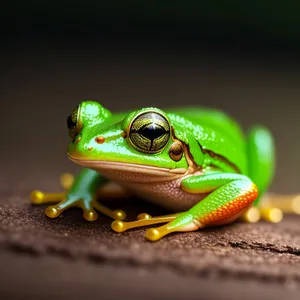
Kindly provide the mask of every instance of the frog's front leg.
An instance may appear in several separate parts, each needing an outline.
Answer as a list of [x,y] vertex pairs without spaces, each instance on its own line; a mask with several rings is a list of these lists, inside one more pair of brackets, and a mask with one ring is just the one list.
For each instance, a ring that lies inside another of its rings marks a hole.
[[258,195],[258,191],[256,185],[246,176],[238,174],[222,173],[214,173],[212,174],[188,177],[181,182],[181,188],[188,193],[210,193],[206,197],[189,210],[178,214],[163,217],[140,220],[129,223],[117,221],[113,222],[112,226],[115,231],[122,231],[125,229],[146,225],[167,222],[167,224],[157,228],[147,229],[146,236],[147,240],[155,241],[172,232],[181,232],[194,231],[198,229],[209,225],[224,224],[232,221],[239,217],[244,210],[255,200]]
[[124,220],[126,217],[126,213],[121,210],[112,210],[98,202],[96,198],[97,190],[107,182],[107,179],[100,174],[90,169],[82,169],[71,185],[70,189],[66,192],[51,194],[46,194],[39,191],[33,191],[30,196],[31,200],[34,204],[38,204],[56,202],[60,201],[58,204],[50,206],[45,210],[46,215],[51,218],[57,218],[62,212],[71,207],[78,207],[82,209],[84,218],[89,221],[93,221],[97,219],[98,215],[94,209],[116,220]]

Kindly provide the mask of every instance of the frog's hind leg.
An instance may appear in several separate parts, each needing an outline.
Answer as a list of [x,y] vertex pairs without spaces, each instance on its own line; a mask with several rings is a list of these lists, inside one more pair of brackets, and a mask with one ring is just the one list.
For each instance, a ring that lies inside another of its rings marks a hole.
[[282,218],[282,213],[280,209],[275,206],[264,206],[261,200],[269,186],[274,174],[275,164],[275,150],[273,138],[270,132],[265,127],[257,126],[250,130],[248,135],[247,152],[249,164],[248,166],[249,172],[249,176],[253,182],[257,185],[259,194],[252,207],[247,210],[242,217],[243,220],[254,223],[258,221],[262,218],[271,222],[279,222]]
[[188,177],[181,182],[181,187],[184,191],[192,193],[209,193],[207,196],[188,211],[180,214],[173,220],[161,227],[149,229],[146,233],[147,240],[155,241],[172,232],[183,232],[194,231],[207,226],[218,225],[230,223],[240,216],[241,212],[247,208],[256,198],[258,194],[256,185],[247,177],[239,174],[223,173],[214,173],[205,175],[195,176]]
[[198,194],[209,193],[206,197],[189,210],[181,213],[165,216],[149,218],[148,215],[140,216],[139,220],[134,222],[126,222],[114,221],[112,224],[112,229],[118,232],[121,232],[131,228],[166,222],[169,222],[161,227],[147,229],[146,236],[147,240],[155,241],[172,232],[182,232],[193,231],[206,226],[224,224],[234,221],[241,213],[245,209],[255,200],[258,194],[256,185],[246,176],[240,174],[222,173],[213,173],[209,174],[189,177],[182,180],[181,185],[182,190],[189,193]]
[[72,175],[66,174],[61,177],[61,185],[67,191],[59,193],[44,193],[40,191],[35,191],[31,192],[30,197],[33,204],[38,204],[59,202],[58,204],[50,206],[44,211],[46,215],[51,218],[57,218],[62,212],[71,207],[78,207],[82,209],[84,218],[89,221],[94,221],[99,217],[95,210],[116,220],[122,220],[126,218],[126,213],[121,210],[111,210],[97,201],[96,196],[98,188],[105,185],[108,181],[102,176],[93,170],[83,169],[78,176],[74,179]]

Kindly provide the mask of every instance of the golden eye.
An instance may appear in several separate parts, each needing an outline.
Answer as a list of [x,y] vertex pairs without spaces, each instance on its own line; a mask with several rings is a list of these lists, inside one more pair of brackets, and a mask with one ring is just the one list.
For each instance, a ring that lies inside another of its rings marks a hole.
[[81,129],[80,122],[78,121],[79,117],[80,106],[78,104],[73,110],[71,114],[67,119],[67,124],[69,132],[69,136],[73,139],[80,133]]
[[132,121],[129,131],[129,139],[132,145],[138,150],[147,153],[157,153],[161,151],[165,147],[169,140],[170,136],[170,125],[167,119],[162,115],[156,112],[146,112],[139,115]]
[[183,154],[183,147],[181,143],[177,142],[176,142],[172,144],[169,151],[169,155],[174,161],[178,161],[182,158]]

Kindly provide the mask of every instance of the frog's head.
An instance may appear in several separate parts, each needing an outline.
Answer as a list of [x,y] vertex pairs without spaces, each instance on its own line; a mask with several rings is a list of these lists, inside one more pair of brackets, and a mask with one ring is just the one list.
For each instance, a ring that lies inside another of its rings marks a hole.
[[139,181],[159,180],[159,178],[168,178],[182,176],[188,170],[188,165],[184,149],[184,144],[174,138],[174,129],[167,115],[159,109],[155,108],[144,108],[130,113],[126,115],[112,115],[108,110],[104,108],[97,102],[85,101],[76,107],[68,118],[69,134],[72,140],[68,147],[68,152],[69,158],[79,165],[93,169],[100,172],[106,176],[116,180]]

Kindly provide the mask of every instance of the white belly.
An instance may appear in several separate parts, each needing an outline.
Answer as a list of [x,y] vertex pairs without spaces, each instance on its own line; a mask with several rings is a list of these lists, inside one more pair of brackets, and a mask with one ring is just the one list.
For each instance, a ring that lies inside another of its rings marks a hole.
[[125,189],[145,200],[175,212],[180,212],[188,210],[205,197],[207,196],[207,193],[203,194],[193,194],[183,191],[180,186],[181,181],[188,176],[200,175],[203,174],[199,171],[191,175],[172,173],[165,170],[165,168],[162,172],[161,168],[150,167],[144,168],[143,166],[135,165],[131,165],[123,169],[121,164],[105,163],[105,167],[103,165],[94,165],[93,169],[100,172],[106,177],[117,183]]
[[174,180],[161,183],[134,183],[126,184],[126,188],[127,188],[134,194],[141,198],[165,208],[175,212],[180,212],[185,211],[189,209],[204,198],[208,194],[194,194],[188,193],[184,191],[180,188],[180,183],[183,178],[179,178]]

